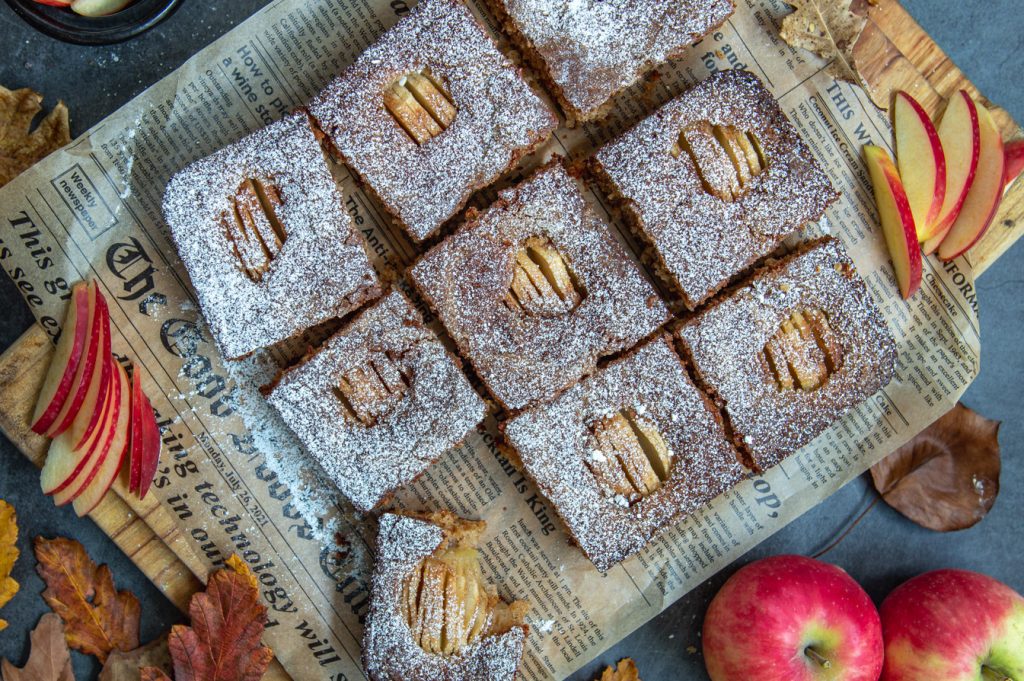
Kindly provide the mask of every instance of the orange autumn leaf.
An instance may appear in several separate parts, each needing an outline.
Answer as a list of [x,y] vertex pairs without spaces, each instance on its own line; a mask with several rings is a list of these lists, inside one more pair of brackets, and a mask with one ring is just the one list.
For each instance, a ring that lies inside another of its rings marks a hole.
[[38,536],[33,545],[38,562],[37,571],[47,586],[42,595],[51,608],[64,622],[67,641],[72,648],[97,657],[103,663],[112,650],[131,651],[139,646],[140,605],[136,597],[128,591],[116,592],[110,570],[106,565],[97,567],[77,541],[64,538],[47,539]]
[[[19,551],[16,546],[18,534],[15,511],[11,505],[0,499],[0,608],[10,601],[19,590],[19,584],[9,576],[19,555]],[[0,619],[0,631],[7,627],[6,620]]]
[[640,681],[637,668],[634,662],[631,658],[623,658],[618,664],[617,669],[610,666],[605,669],[600,678],[600,681]]
[[[193,596],[189,608],[191,626],[173,625],[169,638],[169,646],[173,663],[175,681],[259,681],[273,657],[271,649],[260,644],[266,621],[266,607],[260,602],[255,577],[245,563],[233,555],[228,561],[228,568],[214,572],[209,579],[206,590]],[[165,678],[147,669],[142,679],[157,681]]]

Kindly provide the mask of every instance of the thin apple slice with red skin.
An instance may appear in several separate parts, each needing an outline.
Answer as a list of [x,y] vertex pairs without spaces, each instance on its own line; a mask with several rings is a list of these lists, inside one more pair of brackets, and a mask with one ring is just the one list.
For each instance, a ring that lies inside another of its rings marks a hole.
[[101,411],[101,421],[104,427],[98,428],[84,447],[75,448],[71,431],[66,431],[52,441],[40,477],[41,487],[44,494],[50,495],[77,491],[81,486],[80,481],[92,468],[94,460],[90,457],[102,448],[111,432],[109,425],[111,411],[114,407],[115,389],[116,381],[111,381],[111,386],[108,390]]
[[58,342],[45,379],[37,400],[36,408],[32,418],[31,430],[42,435],[54,422],[71,391],[78,365],[82,359],[88,335],[88,319],[89,291],[86,283],[82,282],[73,287],[60,338]]
[[112,381],[111,340],[110,315],[105,298],[97,288],[97,309],[100,316],[101,337],[100,341],[99,358],[95,364],[92,378],[84,400],[70,427],[75,448],[81,448],[90,438],[100,424],[101,408]]
[[36,3],[56,7],[65,8],[71,6],[71,0],[34,0]]
[[144,427],[142,421],[142,407],[144,396],[141,386],[138,366],[133,364],[132,373],[131,420],[129,443],[129,479],[128,486],[129,492],[134,493],[138,491],[140,486],[144,446]]
[[896,167],[885,150],[873,145],[865,145],[863,151],[871,177],[881,224],[901,293],[904,299],[909,299],[919,287],[922,279],[922,258],[910,206]]
[[981,136],[977,105],[966,91],[960,90],[952,96],[937,128],[946,161],[946,189],[942,207],[933,227],[928,230],[931,236],[925,243],[925,253],[930,254],[935,250],[956,219],[974,181],[980,158]]
[[116,361],[111,357],[109,361],[112,367],[112,386],[110,390],[110,405],[104,416],[103,427],[99,429],[87,446],[90,447],[88,451],[77,450],[85,455],[87,463],[72,481],[52,493],[56,506],[64,505],[73,500],[87,487],[95,476],[100,465],[109,453],[120,415],[119,411],[124,397],[122,391],[127,390],[129,386],[121,386],[117,378]]
[[1001,132],[987,109],[979,105],[977,109],[981,136],[981,148],[976,175],[967,196],[955,221],[938,248],[938,257],[945,261],[952,260],[969,250],[985,233],[995,217],[1001,202],[1005,185],[1005,173],[1006,159]]
[[54,438],[69,428],[80,410],[88,391],[97,361],[99,362],[102,337],[102,316],[99,310],[96,282],[89,282],[88,331],[85,351],[77,368],[71,391],[51,425],[43,434],[50,438]]
[[115,433],[109,449],[86,488],[74,499],[73,504],[76,514],[80,517],[87,515],[97,506],[119,475],[128,447],[129,431],[131,422],[129,404],[131,391],[129,382],[124,368],[119,364],[115,364],[121,388],[121,397]]
[[137,494],[140,499],[145,497],[153,481],[158,467],[162,444],[161,435],[153,408],[147,396],[142,392],[143,404],[141,408],[141,414],[144,436],[143,456]]
[[946,189],[946,160],[938,132],[924,108],[906,92],[896,92],[894,108],[894,128],[898,169],[913,215],[919,241],[925,241],[933,235],[938,226],[936,222],[943,205]]
[[1024,169],[1024,139],[1017,139],[1006,143],[1005,148],[1006,165],[1005,170],[1005,184],[1007,187],[1016,180]]

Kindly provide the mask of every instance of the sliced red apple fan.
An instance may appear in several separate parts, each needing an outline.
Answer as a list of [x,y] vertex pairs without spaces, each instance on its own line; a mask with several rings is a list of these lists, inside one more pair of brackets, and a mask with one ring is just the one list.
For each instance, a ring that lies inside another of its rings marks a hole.
[[124,367],[111,354],[110,309],[96,282],[83,283],[73,287],[63,329],[38,398],[31,428],[35,432],[53,437],[41,475],[41,489],[59,505],[71,503],[79,516],[86,515],[94,509],[120,474],[126,458],[128,462],[128,490],[142,498],[148,492],[159,461],[161,441],[154,411],[141,386],[141,369],[133,367],[130,379]]
[[901,294],[907,299],[915,293],[921,283],[922,255],[936,253],[944,262],[961,256],[981,239],[997,214],[1005,189],[1024,169],[1024,141],[1014,141],[1004,145],[1000,131],[988,110],[974,102],[966,92],[960,91],[951,98],[937,128],[920,104],[905,92],[897,92],[893,112],[898,169],[884,150],[871,144],[864,148],[864,155],[872,180],[881,223]]

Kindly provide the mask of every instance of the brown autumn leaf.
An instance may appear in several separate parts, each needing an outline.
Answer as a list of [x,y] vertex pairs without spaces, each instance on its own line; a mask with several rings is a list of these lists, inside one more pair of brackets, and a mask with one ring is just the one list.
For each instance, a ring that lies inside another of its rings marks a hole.
[[24,667],[17,668],[4,658],[0,667],[0,676],[3,681],[74,681],[70,653],[65,639],[63,624],[57,614],[47,613],[42,616],[30,636],[31,647],[28,661]]
[[33,543],[38,562],[37,571],[47,586],[42,595],[52,610],[64,620],[66,640],[71,647],[105,662],[109,653],[114,650],[131,651],[139,646],[140,605],[136,597],[128,591],[116,592],[110,570],[106,565],[97,567],[79,542],[65,538],[47,539],[38,536]]
[[[16,544],[18,535],[18,530],[14,507],[0,499],[0,608],[10,601],[19,590],[19,584],[10,576],[19,554]],[[0,618],[0,631],[6,628],[8,623]]]
[[0,85],[0,186],[4,185],[23,171],[52,152],[71,142],[70,135],[68,111],[63,102],[58,102],[54,108],[39,124],[34,131],[30,132],[32,121],[41,109],[42,96],[27,88],[12,91]]
[[171,672],[171,660],[166,637],[162,637],[146,645],[127,652],[119,651],[113,651],[108,657],[99,676],[97,681],[139,681],[140,673],[140,668],[146,667],[163,672]]
[[140,675],[140,681],[172,681],[172,679],[168,676],[166,672],[159,668],[151,667],[143,667],[139,669]]
[[634,662],[631,658],[625,658],[619,661],[617,668],[607,667],[602,674],[599,681],[640,681],[637,668]]
[[[205,591],[192,596],[189,609],[191,626],[173,625],[169,637],[169,647],[173,663],[174,681],[259,681],[273,657],[271,649],[262,645],[260,640],[263,634],[266,621],[266,608],[260,601],[255,576],[241,559],[234,555],[227,561],[228,569],[217,570],[211,575]],[[144,668],[143,680],[156,681],[166,678],[151,668]]]
[[936,531],[950,531],[968,528],[983,519],[993,505],[999,490],[1000,454],[997,436],[1000,423],[985,418],[960,403],[910,441],[871,468],[874,485],[887,503],[915,523]]
[[861,84],[862,80],[855,67],[853,49],[867,21],[866,17],[854,13],[850,7],[852,0],[784,0],[796,10],[784,18],[779,36],[790,46],[810,51],[829,62],[825,72],[840,80]]

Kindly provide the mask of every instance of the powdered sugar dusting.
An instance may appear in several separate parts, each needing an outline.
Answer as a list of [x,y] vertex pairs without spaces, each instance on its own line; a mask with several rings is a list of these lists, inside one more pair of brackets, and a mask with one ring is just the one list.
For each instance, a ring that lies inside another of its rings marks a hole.
[[[738,289],[720,299],[682,325],[677,332],[702,382],[724,409],[739,444],[762,470],[771,467],[810,441],[846,411],[886,385],[895,373],[896,347],[894,338],[840,242],[828,237],[809,243],[790,256],[758,272]],[[842,364],[822,386],[812,391],[792,390],[780,391],[759,356],[764,346],[794,309],[811,307],[823,311],[842,349]]]
[[[651,247],[658,272],[678,291],[691,309],[707,299],[737,274],[777,248],[787,234],[818,218],[837,196],[826,175],[770,93],[754,75],[739,70],[717,73],[666,105],[595,155],[594,167],[610,194],[620,202],[632,224]],[[703,121],[716,125],[729,125],[756,135],[768,164],[767,169],[750,179],[743,195],[730,203],[705,191],[693,162],[685,152],[677,158],[670,153],[685,128]]]
[[[283,374],[268,399],[329,476],[360,511],[370,511],[398,487],[414,479],[483,419],[486,407],[436,336],[422,324],[421,318],[404,295],[395,291],[363,312],[302,363]],[[387,357],[398,365],[409,384],[401,400],[369,426],[352,419],[334,390],[351,369],[364,367],[377,357]]]
[[734,9],[732,0],[575,0],[557,2],[550,0],[489,0],[490,4],[509,17],[512,27],[539,56],[563,103],[585,120],[616,93],[632,84],[647,71],[663,61],[679,56],[691,45],[729,17]]
[[[235,358],[284,340],[327,319],[343,316],[380,292],[361,240],[355,232],[306,115],[299,111],[183,169],[172,178],[165,192],[163,211],[182,260],[187,269],[214,338],[226,357]],[[248,278],[220,221],[240,185],[248,178],[271,182],[279,189],[283,202],[276,213],[289,233],[280,251],[259,283]]]
[[[548,399],[594,369],[599,358],[631,347],[667,320],[668,312],[654,290],[609,231],[609,227],[584,200],[579,186],[556,161],[513,189],[502,192],[494,205],[426,254],[412,270],[411,277],[437,313],[460,349],[496,398],[511,410]],[[539,234],[551,239],[586,293],[574,311],[558,316],[532,316],[503,305],[511,285],[516,255],[522,242]]]
[[[362,177],[386,207],[418,241],[427,237],[462,207],[472,191],[487,185],[554,130],[558,119],[526,84],[515,67],[505,58],[462,3],[455,0],[424,0],[406,17],[371,46],[348,70],[325,88],[310,104],[310,111],[351,168]],[[421,145],[412,140],[384,107],[383,93],[387,87],[410,72],[427,69],[446,86],[458,111],[452,123],[445,131]]]
[[[519,454],[525,469],[562,518],[575,541],[598,569],[605,570],[642,549],[662,528],[696,510],[738,482],[744,474],[714,406],[694,387],[668,336],[660,336],[570,389],[549,405],[534,408],[510,420],[504,432]],[[612,412],[630,408],[639,411],[640,406],[676,455],[668,478],[657,491],[631,505],[625,497],[606,493],[584,461],[596,447],[591,424]]]

